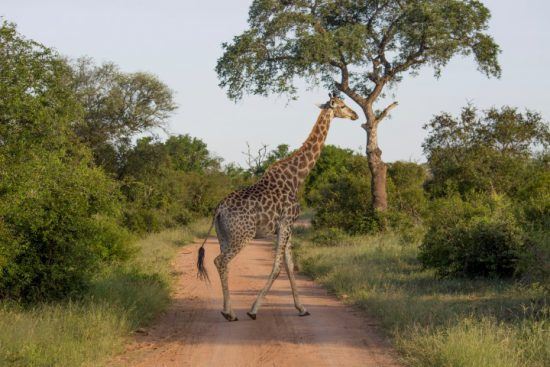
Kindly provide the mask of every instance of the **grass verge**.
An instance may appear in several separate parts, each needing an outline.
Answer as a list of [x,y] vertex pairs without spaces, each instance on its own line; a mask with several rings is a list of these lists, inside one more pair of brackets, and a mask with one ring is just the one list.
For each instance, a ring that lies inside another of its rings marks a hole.
[[99,365],[122,348],[128,335],[135,329],[148,323],[169,304],[172,279],[170,263],[179,247],[191,242],[196,237],[203,237],[210,224],[209,220],[200,220],[182,229],[168,230],[151,235],[136,242],[136,255],[126,264],[113,264],[102,271],[93,281],[88,293],[80,300],[48,304],[42,304],[24,308],[14,303],[0,302],[0,366],[23,367]]
[[506,367],[537,367],[550,366],[550,310],[547,291],[539,284],[524,284],[510,280],[437,279],[432,271],[423,270],[417,260],[418,245],[403,242],[399,236],[391,234],[344,238],[338,246],[322,246],[311,240],[316,236],[310,232],[302,232],[295,241],[301,270],[319,281],[344,299],[357,305],[379,320],[391,338],[402,357],[405,365],[428,367]]

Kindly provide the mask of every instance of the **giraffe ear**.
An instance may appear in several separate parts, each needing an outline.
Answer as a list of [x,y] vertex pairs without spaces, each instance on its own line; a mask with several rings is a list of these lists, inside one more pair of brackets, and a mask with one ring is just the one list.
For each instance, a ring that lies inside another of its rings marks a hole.
[[320,103],[315,103],[315,106],[319,107],[317,108],[323,109],[324,107],[324,105]]

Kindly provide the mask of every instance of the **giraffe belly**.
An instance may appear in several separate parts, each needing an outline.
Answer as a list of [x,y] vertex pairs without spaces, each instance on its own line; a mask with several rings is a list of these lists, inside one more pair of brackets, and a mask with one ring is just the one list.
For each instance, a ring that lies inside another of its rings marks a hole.
[[258,215],[256,223],[256,234],[255,238],[262,238],[269,237],[274,235],[276,231],[276,222],[275,218],[271,218],[264,213]]

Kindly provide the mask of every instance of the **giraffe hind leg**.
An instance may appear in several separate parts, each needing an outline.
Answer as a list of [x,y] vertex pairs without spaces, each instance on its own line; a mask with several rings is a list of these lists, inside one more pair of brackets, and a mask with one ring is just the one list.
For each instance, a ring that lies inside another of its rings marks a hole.
[[228,276],[229,270],[228,265],[233,256],[226,253],[222,253],[215,258],[214,263],[217,267],[221,282],[223,295],[223,311],[220,313],[229,321],[237,321],[238,319],[234,313],[231,306],[230,296],[228,284]]
[[227,321],[238,321],[237,317],[233,311],[231,305],[229,286],[228,282],[229,268],[229,263],[240,251],[253,236],[254,235],[240,236],[239,240],[228,238],[231,237],[226,229],[226,227],[221,220],[216,222],[216,229],[220,245],[221,253],[215,258],[214,263],[218,270],[221,282],[223,295],[223,310],[221,313]]

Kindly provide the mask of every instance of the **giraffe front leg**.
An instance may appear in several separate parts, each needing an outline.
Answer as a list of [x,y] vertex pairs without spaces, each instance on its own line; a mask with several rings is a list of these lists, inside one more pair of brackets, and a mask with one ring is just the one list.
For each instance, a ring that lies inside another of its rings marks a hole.
[[290,241],[286,246],[284,252],[285,267],[290,281],[292,293],[293,294],[294,302],[296,308],[299,312],[299,316],[307,316],[311,314],[307,310],[302,304],[300,300],[296,284],[294,272],[294,265],[292,257],[291,245]]

